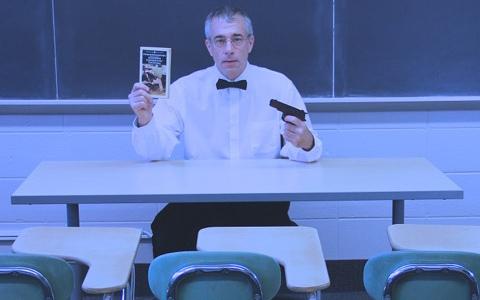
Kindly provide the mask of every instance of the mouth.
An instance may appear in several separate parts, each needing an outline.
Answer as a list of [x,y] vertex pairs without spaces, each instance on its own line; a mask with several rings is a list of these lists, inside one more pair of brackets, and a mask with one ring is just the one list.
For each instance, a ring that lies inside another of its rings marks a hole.
[[237,60],[225,60],[221,63],[228,65],[234,64],[238,62]]

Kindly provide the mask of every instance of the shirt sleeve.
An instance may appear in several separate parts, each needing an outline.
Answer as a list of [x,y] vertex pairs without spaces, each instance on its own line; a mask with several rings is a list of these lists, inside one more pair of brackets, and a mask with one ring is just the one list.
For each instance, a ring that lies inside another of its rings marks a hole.
[[136,118],[134,122],[132,132],[132,144],[137,154],[148,160],[169,160],[175,147],[179,142],[179,137],[183,130],[183,121],[177,105],[179,98],[175,93],[172,85],[170,100],[159,99],[153,109],[153,118],[146,126],[139,127]]
[[[285,143],[280,152],[280,157],[285,157],[291,160],[305,162],[312,162],[317,160],[321,157],[322,153],[322,142],[317,135],[312,125],[311,120],[308,114],[306,116],[306,125],[312,134],[314,138],[314,147],[308,151],[306,151],[301,148],[296,147],[289,142]],[[289,99],[288,104],[300,109],[307,111],[304,103],[298,91],[290,80],[289,82],[291,84],[287,90],[287,94],[285,99]]]

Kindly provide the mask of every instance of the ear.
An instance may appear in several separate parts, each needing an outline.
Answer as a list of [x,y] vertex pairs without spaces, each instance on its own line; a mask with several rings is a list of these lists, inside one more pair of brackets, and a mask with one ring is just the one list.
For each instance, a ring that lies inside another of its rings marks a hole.
[[250,52],[252,51],[255,39],[253,35],[252,35],[250,36],[249,36],[247,41],[248,43],[249,49],[248,53],[252,53]]
[[212,48],[213,46],[209,39],[205,39],[205,45],[211,57],[212,56],[213,58],[213,50]]

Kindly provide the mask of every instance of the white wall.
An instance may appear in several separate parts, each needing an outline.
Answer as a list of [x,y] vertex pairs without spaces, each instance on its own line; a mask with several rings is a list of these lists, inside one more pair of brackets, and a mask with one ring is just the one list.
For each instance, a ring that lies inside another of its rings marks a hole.
[[[406,201],[406,222],[462,224],[480,224],[480,187],[480,110],[468,111],[354,112],[311,113],[314,126],[324,143],[325,156],[346,157],[397,157],[424,156],[432,162],[465,190],[465,200],[447,200]],[[62,205],[11,206],[10,195],[41,160],[94,160],[139,159],[132,150],[130,142],[131,115],[0,115],[0,230],[15,230],[31,225],[46,224],[65,224],[66,208]],[[318,227],[326,259],[347,259],[366,258],[379,252],[389,250],[386,229],[391,219],[391,201],[363,201],[359,202],[301,202],[292,204],[291,217],[300,224]],[[149,223],[163,204],[132,204],[102,205],[80,205],[81,224],[135,226],[149,230]]]

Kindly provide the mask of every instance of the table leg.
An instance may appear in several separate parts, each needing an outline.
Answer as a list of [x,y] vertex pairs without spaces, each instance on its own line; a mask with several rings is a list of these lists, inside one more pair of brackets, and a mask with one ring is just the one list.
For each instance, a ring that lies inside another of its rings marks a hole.
[[319,290],[316,291],[308,294],[307,299],[310,300],[321,300],[321,291]]
[[392,224],[404,224],[404,200],[396,199],[398,200],[392,200]]
[[67,204],[67,226],[70,227],[79,227],[79,205],[77,204]]
[[[81,286],[85,273],[83,269],[82,271],[83,266],[78,263],[73,263],[72,267],[74,275],[74,286],[71,299],[74,300],[82,300],[82,293]],[[67,227],[79,227],[79,204],[67,204]]]

